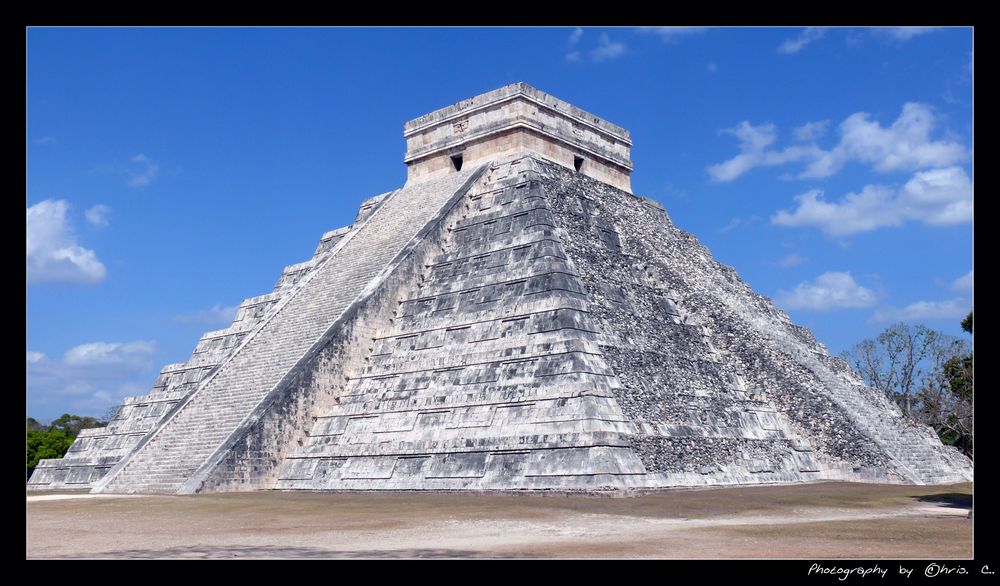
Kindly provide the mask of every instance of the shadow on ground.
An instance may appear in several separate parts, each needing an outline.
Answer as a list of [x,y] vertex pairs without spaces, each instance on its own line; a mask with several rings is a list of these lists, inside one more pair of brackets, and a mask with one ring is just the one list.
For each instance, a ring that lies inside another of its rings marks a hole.
[[959,493],[940,493],[916,497],[917,500],[928,503],[937,504],[951,508],[972,509],[972,495]]
[[527,557],[523,555],[500,555],[490,552],[467,550],[432,548],[417,548],[386,550],[334,550],[306,547],[236,546],[186,546],[161,549],[141,549],[113,551],[95,554],[91,557],[97,558],[156,559],[162,558],[217,559],[278,558],[319,559],[337,558],[382,559],[409,559],[416,558],[429,559],[436,558],[449,559],[504,558]]

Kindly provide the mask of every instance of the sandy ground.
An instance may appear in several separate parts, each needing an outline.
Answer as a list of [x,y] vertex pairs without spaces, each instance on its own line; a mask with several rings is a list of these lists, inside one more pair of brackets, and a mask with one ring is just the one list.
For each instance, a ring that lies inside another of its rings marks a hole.
[[27,557],[32,558],[413,558],[918,558],[952,559],[972,557],[971,484],[923,487],[834,483],[673,491],[623,498],[540,495],[313,493],[265,492],[184,496],[123,496],[34,492],[27,495]]

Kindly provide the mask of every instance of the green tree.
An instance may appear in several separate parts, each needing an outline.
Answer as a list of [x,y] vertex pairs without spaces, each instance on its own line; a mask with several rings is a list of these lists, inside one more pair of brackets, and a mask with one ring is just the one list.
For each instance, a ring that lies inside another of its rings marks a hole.
[[68,450],[79,433],[83,429],[106,426],[106,422],[93,417],[64,414],[45,426],[32,417],[26,417],[26,470],[29,477],[41,459],[62,458]]
[[973,312],[972,309],[966,318],[961,322],[961,326],[963,330],[970,334],[973,334]]
[[29,478],[40,459],[53,458],[61,458],[67,451],[74,441],[74,437],[69,436],[63,430],[47,430],[43,431],[28,429],[26,433],[27,461],[27,474]]
[[48,428],[51,430],[62,430],[67,434],[74,437],[79,434],[79,430],[105,426],[106,422],[100,420],[94,417],[73,415],[66,413],[52,421]]
[[[938,379],[929,383],[922,399],[925,420],[935,428],[944,442],[958,446],[968,457],[973,458],[973,354],[965,349],[964,344],[946,357],[939,372]],[[967,333],[972,334],[973,328],[973,314],[971,310],[969,314],[961,323],[962,327]]]

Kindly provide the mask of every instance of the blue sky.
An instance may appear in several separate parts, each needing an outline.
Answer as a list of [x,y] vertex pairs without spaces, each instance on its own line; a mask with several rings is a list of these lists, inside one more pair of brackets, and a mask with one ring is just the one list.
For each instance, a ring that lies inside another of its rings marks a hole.
[[309,258],[323,232],[350,223],[362,199],[403,185],[404,121],[514,81],[524,81],[632,131],[633,190],[662,202],[677,225],[695,235],[761,293],[771,297],[836,353],[902,319],[960,336],[959,322],[972,305],[972,31],[968,28],[932,29],[675,28],[385,29],[127,29],[32,28],[27,31],[27,328],[28,414],[45,421],[64,412],[99,415],[125,395],[147,393],[161,364],[186,361],[202,331],[225,327],[241,299],[270,291],[284,266]]

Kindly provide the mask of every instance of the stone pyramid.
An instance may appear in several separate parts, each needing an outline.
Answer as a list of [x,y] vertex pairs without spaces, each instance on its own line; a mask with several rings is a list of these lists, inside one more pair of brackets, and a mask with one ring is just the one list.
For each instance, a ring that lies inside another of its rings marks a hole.
[[34,488],[92,487],[95,492],[181,493],[267,489],[306,490],[595,490],[817,481],[826,479],[924,484],[972,480],[972,463],[956,450],[943,446],[929,427],[912,424],[881,393],[869,388],[809,333],[742,282],[732,268],[717,263],[695,237],[676,228],[659,203],[630,193],[630,133],[521,82],[470,99],[406,123],[408,179],[403,188],[365,200],[353,225],[324,234],[311,260],[285,268],[272,293],[243,301],[232,327],[204,334],[188,362],[164,367],[150,395],[127,398],[107,428],[84,431],[62,460],[42,460],[28,484]]

